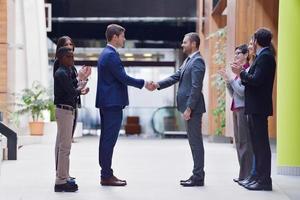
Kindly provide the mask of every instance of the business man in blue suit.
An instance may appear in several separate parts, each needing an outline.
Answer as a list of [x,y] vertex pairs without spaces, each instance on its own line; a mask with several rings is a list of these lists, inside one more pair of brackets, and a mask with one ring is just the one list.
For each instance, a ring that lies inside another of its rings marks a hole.
[[113,24],[108,26],[106,31],[107,45],[99,57],[97,66],[98,70],[98,76],[96,100],[96,107],[100,109],[101,125],[101,133],[99,147],[99,162],[101,169],[101,185],[106,186],[124,186],[127,184],[125,180],[121,180],[115,177],[111,168],[113,151],[115,145],[118,137],[122,119],[122,109],[129,104],[127,85],[139,88],[148,87],[150,83],[147,82],[142,79],[136,79],[131,77],[126,74],[118,53],[116,49],[124,46],[125,38],[125,29],[119,25]]

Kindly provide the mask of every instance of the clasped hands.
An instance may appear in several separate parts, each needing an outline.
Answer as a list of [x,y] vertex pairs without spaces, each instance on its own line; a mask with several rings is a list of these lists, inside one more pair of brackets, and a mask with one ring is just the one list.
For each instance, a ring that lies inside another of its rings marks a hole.
[[238,62],[232,62],[234,63],[230,63],[231,68],[232,72],[238,76],[240,76],[240,74],[243,70],[243,66],[237,63]]
[[[241,65],[236,62],[232,62],[231,64],[230,62],[230,67],[232,72],[237,76],[239,77],[241,72],[243,71],[243,69],[242,65]],[[217,72],[217,73],[221,75],[226,82],[229,82],[231,78],[229,73],[225,71],[227,70],[226,69],[222,69]]]
[[158,87],[159,89],[159,84],[152,81],[146,81],[145,86],[145,88],[149,90],[149,91],[153,91],[157,89]]

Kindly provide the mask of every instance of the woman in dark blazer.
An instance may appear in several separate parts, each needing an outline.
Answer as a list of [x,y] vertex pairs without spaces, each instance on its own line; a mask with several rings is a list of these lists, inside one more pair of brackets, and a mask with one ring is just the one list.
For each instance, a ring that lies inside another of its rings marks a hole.
[[[71,66],[71,78],[73,82],[73,87],[76,88],[81,87],[79,88],[83,88],[87,85],[88,78],[91,73],[91,68],[89,67],[83,66],[79,73],[77,71],[75,66]],[[57,43],[56,52],[56,54],[61,47],[66,47],[72,49],[74,53],[75,47],[73,40],[68,36],[63,36],[58,39]],[[81,107],[81,100],[79,95],[77,98],[76,104],[77,104],[74,115],[74,119],[72,133],[72,137],[73,137],[76,127],[77,123],[78,111],[78,109],[76,109]],[[55,56],[55,59],[53,67],[53,77],[59,66],[59,62],[57,58]],[[70,181],[75,181],[75,178],[70,176]]]

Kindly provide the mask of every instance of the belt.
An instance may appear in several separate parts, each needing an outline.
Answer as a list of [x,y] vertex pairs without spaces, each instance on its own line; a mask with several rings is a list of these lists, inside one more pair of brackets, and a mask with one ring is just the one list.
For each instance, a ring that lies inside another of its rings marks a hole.
[[74,108],[70,106],[62,105],[59,104],[55,106],[58,108],[63,109],[71,111],[72,111],[76,110]]

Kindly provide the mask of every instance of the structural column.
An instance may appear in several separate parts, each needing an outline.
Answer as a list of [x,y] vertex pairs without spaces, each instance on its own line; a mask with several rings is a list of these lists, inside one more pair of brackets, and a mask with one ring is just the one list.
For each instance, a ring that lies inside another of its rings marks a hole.
[[[7,92],[7,0],[0,0],[0,112],[4,112],[6,100]],[[2,140],[3,138],[0,132],[0,169],[1,167],[1,163],[3,159],[3,158]]]
[[277,77],[278,77],[277,88],[277,155],[278,173],[288,175],[300,175],[300,125],[299,127],[300,101],[300,58],[299,54],[300,50],[300,20],[296,20],[300,18],[300,0],[290,0],[288,1],[280,0],[279,5],[278,49],[278,60]]
[[7,0],[0,0],[0,111],[4,109],[4,104],[6,103],[7,87],[7,45],[8,47],[7,40]]

